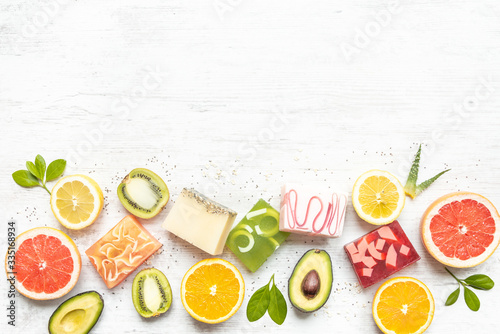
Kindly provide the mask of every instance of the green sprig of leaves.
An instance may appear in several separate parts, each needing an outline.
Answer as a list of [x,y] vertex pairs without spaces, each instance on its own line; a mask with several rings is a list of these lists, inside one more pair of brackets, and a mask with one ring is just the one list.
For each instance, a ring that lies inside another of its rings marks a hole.
[[287,314],[287,305],[284,296],[275,284],[274,277],[274,273],[269,282],[264,286],[260,288],[253,294],[248,303],[247,308],[247,317],[250,322],[258,321],[267,311],[271,319],[280,326],[284,322]]
[[13,173],[12,176],[15,182],[22,187],[32,187],[39,186],[45,189],[50,194],[49,190],[46,186],[46,182],[48,182],[56,179],[62,175],[66,166],[66,160],[62,159],[58,159],[51,162],[47,167],[44,159],[41,155],[37,155],[34,162],[28,161],[26,163],[27,170],[19,170]]
[[477,274],[470,276],[465,279],[460,279],[455,276],[449,269],[445,267],[445,270],[459,283],[459,287],[450,294],[446,301],[445,305],[448,306],[452,305],[458,300],[460,293],[460,287],[463,286],[464,290],[464,298],[467,305],[472,311],[478,311],[480,307],[480,302],[477,296],[469,287],[480,290],[489,290],[494,287],[494,283],[492,279],[486,275],[481,274]]
[[406,183],[404,187],[405,193],[413,199],[426,189],[435,181],[442,175],[450,170],[450,168],[437,174],[433,177],[421,183],[417,186],[416,182],[418,178],[420,159],[421,151],[421,143],[414,160]]

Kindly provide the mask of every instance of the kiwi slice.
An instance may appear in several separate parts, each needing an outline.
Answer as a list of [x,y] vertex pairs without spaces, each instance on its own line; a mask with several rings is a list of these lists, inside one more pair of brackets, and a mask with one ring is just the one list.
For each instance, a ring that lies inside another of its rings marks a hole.
[[153,268],[149,268],[141,271],[135,276],[132,287],[132,298],[134,306],[140,315],[145,318],[155,317],[167,311],[170,307],[172,300],[172,293],[170,285],[165,275],[160,270]]
[[123,206],[131,213],[138,217],[148,219],[157,215],[167,203],[169,199],[169,192],[166,184],[156,173],[144,168],[136,168],[129,173],[122,181],[118,187],[118,196]]

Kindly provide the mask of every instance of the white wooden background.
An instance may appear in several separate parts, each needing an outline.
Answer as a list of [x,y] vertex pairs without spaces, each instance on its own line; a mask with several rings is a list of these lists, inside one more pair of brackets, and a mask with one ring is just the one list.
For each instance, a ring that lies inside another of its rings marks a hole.
[[[409,199],[399,220],[423,259],[400,273],[425,281],[436,299],[436,314],[428,333],[498,333],[499,286],[488,292],[478,292],[482,305],[478,313],[467,310],[462,298],[453,307],[444,307],[444,301],[457,284],[425,250],[419,238],[419,220],[426,207],[440,195],[459,190],[480,192],[500,207],[500,156],[500,6],[497,0],[264,1],[228,0],[185,1],[93,0],[3,0],[0,4],[0,104],[2,141],[1,166],[1,249],[6,249],[6,221],[15,219],[18,233],[39,225],[60,228],[76,241],[81,254],[126,214],[115,193],[120,179],[135,167],[147,167],[164,177],[173,197],[163,212],[144,224],[165,246],[148,264],[164,271],[171,283],[175,298],[169,312],[154,320],[142,320],[131,303],[131,277],[110,292],[84,255],[80,280],[67,297],[94,288],[105,298],[105,309],[93,333],[237,332],[300,332],[379,333],[371,314],[371,301],[379,284],[364,290],[359,285],[341,246],[372,229],[349,206],[343,237],[330,240],[292,235],[258,272],[251,274],[228,250],[221,256],[239,266],[246,283],[246,296],[241,310],[226,323],[210,326],[194,321],[183,308],[179,296],[180,280],[190,266],[208,256],[160,228],[182,187],[193,187],[239,212],[238,221],[261,196],[278,209],[280,186],[287,181],[323,184],[350,193],[354,180],[367,169],[380,168],[394,172],[404,183],[417,143],[426,143],[421,179],[448,167],[453,169],[416,200]],[[296,261],[307,250],[315,246],[329,251],[334,265],[334,289],[326,306],[313,314],[302,315],[290,306],[285,324],[277,326],[267,317],[249,324],[245,314],[248,297],[274,273],[283,292]],[[48,194],[42,188],[24,189],[16,185],[9,175],[40,153],[48,160],[68,158],[66,174],[83,173],[95,178],[105,192],[105,208],[95,224],[81,232],[68,231],[61,227],[50,211]],[[7,326],[6,310],[0,312],[0,333],[44,333],[50,315],[62,300],[39,302],[16,296],[17,327]],[[500,254],[498,250],[486,263],[469,270],[454,270],[460,277],[483,272],[500,284]],[[0,309],[7,307],[7,284],[1,279]]]

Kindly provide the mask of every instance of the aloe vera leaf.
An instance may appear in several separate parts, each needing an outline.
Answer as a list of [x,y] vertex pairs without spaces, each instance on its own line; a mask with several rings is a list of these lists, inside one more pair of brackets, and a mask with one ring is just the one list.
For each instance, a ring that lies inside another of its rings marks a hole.
[[433,177],[423,182],[417,186],[416,192],[416,196],[417,196],[427,188],[436,180],[442,175],[447,172],[451,170],[450,168],[439,173]]
[[418,177],[420,159],[421,149],[421,144],[420,144],[412,165],[410,171],[408,178],[404,187],[405,193],[411,197],[413,199],[417,196],[416,191],[417,186],[416,184]]
[[413,199],[416,197],[431,185],[435,181],[442,175],[450,170],[450,168],[437,174],[433,177],[423,182],[417,186],[416,181],[417,183],[419,169],[421,150],[421,144],[420,144],[414,160],[406,183],[404,187],[405,193]]

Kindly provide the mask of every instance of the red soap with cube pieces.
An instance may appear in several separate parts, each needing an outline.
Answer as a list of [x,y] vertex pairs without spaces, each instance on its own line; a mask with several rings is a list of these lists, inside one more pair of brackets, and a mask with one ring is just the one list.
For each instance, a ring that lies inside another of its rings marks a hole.
[[418,261],[420,257],[406,235],[398,222],[395,221],[387,225],[382,226],[354,241],[345,245],[344,249],[357,275],[360,284],[365,288],[370,286],[406,267]]

